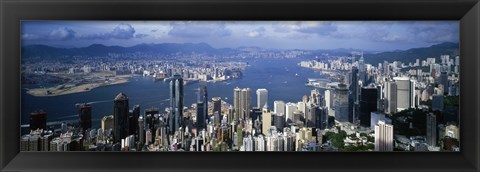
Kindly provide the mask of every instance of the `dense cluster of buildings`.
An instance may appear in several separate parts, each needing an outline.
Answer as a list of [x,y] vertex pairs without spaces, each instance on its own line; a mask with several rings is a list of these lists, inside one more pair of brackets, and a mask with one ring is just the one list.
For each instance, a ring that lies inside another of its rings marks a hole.
[[[184,81],[191,76],[186,70],[172,71],[173,75],[170,80],[170,106],[163,111],[154,108],[146,109],[142,112],[141,107],[137,105],[130,108],[128,96],[120,92],[114,99],[113,115],[105,116],[101,121],[101,128],[92,128],[92,108],[87,104],[78,104],[79,116],[79,125],[62,124],[60,128],[52,130],[46,126],[46,112],[33,112],[30,117],[30,125],[31,133],[21,136],[21,150],[26,151],[350,151],[354,150],[373,151],[459,151],[459,128],[455,120],[445,120],[447,115],[452,115],[458,119],[458,106],[445,103],[447,99],[451,99],[459,96],[459,57],[451,58],[447,55],[442,55],[438,63],[434,57],[408,65],[398,62],[385,62],[376,66],[366,64],[362,55],[358,60],[355,56],[326,61],[305,61],[300,63],[301,66],[320,70],[337,71],[345,75],[343,80],[327,89],[312,89],[309,95],[291,95],[300,97],[298,102],[285,102],[281,100],[273,100],[274,107],[268,107],[270,92],[266,89],[235,88],[232,92],[233,96],[232,105],[219,97],[209,96],[207,86],[200,86],[196,103],[189,108],[184,105]],[[418,123],[413,114],[418,112],[425,122]],[[215,77],[219,71],[203,71]],[[406,132],[412,130],[421,131],[413,134]],[[252,104],[252,99],[256,99],[256,104]]]
[[[365,64],[362,54],[358,61],[353,56],[326,61],[302,61],[299,65],[303,67],[324,71],[345,71],[345,76],[342,83],[332,87],[325,92],[327,107],[332,110],[328,111],[330,116],[334,116],[337,122],[346,122],[365,127],[370,127],[375,134],[375,150],[382,151],[390,151],[396,148],[402,150],[449,150],[454,151],[458,150],[459,136],[455,135],[448,136],[443,132],[453,132],[449,129],[445,129],[445,125],[451,127],[454,131],[458,131],[459,111],[458,107],[459,85],[459,56],[452,58],[448,55],[443,55],[439,58],[428,58],[422,61],[416,59],[415,63],[404,64],[398,61],[391,63],[386,61],[375,66],[370,64]],[[393,123],[409,125],[408,129],[418,129],[426,133],[407,139],[395,139],[395,137],[404,138],[407,134],[402,131],[394,132]],[[421,126],[414,126],[413,116],[398,115],[402,113],[415,110],[421,110],[426,123]],[[446,99],[455,100],[457,104],[453,105],[446,102]],[[454,120],[444,118],[451,115]],[[333,108],[329,103],[333,101]],[[442,118],[435,117],[440,114]],[[399,146],[403,144],[411,146]]]

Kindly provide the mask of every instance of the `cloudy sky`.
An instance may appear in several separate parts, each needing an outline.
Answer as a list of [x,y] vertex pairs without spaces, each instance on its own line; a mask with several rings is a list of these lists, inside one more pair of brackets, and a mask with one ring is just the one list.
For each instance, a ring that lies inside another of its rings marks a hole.
[[216,48],[234,48],[244,46],[254,46],[277,49],[322,49],[351,48],[377,51],[400,50],[411,48],[428,46],[444,42],[459,42],[459,21],[223,21],[96,21],[22,21],[22,44],[26,45],[37,44],[42,44],[59,47],[84,47],[93,44],[128,46],[144,43],[207,43]]

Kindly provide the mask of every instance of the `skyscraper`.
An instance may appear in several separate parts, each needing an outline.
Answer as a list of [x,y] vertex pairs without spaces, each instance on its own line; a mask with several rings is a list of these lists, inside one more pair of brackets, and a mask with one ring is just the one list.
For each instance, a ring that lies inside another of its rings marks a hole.
[[245,88],[241,89],[237,87],[234,90],[234,106],[235,120],[243,119],[248,118],[250,117],[251,95],[250,88]]
[[360,108],[359,119],[360,117],[360,123],[361,125],[366,127],[370,127],[371,113],[372,112],[376,111],[377,107],[377,89],[375,88],[369,87],[365,87],[361,89]]
[[393,151],[393,125],[387,124],[382,120],[380,120],[375,126],[375,151]]
[[313,89],[312,91],[311,89],[311,93],[310,100],[313,104],[317,105],[321,102],[318,101],[318,97],[320,93],[319,92],[317,89]]
[[155,134],[155,128],[156,122],[155,115],[159,114],[159,110],[155,108],[149,108],[145,110],[145,114],[144,118],[145,128],[148,129],[146,128],[150,129],[151,132],[154,136]]
[[239,120],[241,112],[240,107],[240,103],[241,89],[237,87],[235,88],[234,89],[234,104],[233,102],[234,110],[234,120],[237,121]]
[[220,115],[219,111],[214,111],[213,114],[214,119],[213,122],[215,126],[220,126],[221,118],[221,113]]
[[114,120],[114,116],[112,115],[107,115],[109,116],[104,116],[101,121],[101,129],[105,132],[107,132],[107,130],[111,130],[111,128],[114,132],[115,131],[114,128],[115,130],[114,123],[115,123]]
[[306,104],[308,104],[301,101],[297,103],[297,109],[300,113],[301,111],[302,116],[306,115],[305,114],[306,108]]
[[171,110],[169,120],[169,133],[172,134],[176,131],[178,131],[179,127],[181,127],[181,121],[183,117],[183,106],[184,88],[183,80],[180,75],[174,75],[173,79],[170,82],[170,104]]
[[221,113],[221,98],[219,97],[214,97],[212,98],[213,106],[213,113],[218,112],[220,115]]
[[316,119],[317,115],[317,106],[310,102],[306,104],[305,121],[305,126],[309,128],[311,128],[315,127]]
[[203,102],[204,109],[203,114],[206,120],[208,117],[208,96],[207,87],[205,86],[201,86],[199,90],[199,92],[198,97],[199,95],[197,102]]
[[265,135],[269,134],[268,133],[268,131],[272,125],[272,114],[267,108],[263,108],[262,111],[262,133]]
[[206,127],[206,121],[208,118],[208,95],[206,86],[201,86],[199,89],[198,97],[197,102],[197,113],[196,119],[197,127],[197,131],[200,131]]
[[206,108],[204,104],[204,102],[198,102],[197,105],[196,114],[197,112],[196,121],[196,127],[197,131],[202,131],[200,130],[205,129],[206,125],[206,118],[204,109]]
[[316,119],[316,122],[315,127],[322,130],[326,128],[328,125],[328,109],[324,107],[317,107],[315,121]]
[[432,110],[435,111],[443,111],[444,107],[444,96],[442,95],[441,95],[436,94],[432,95]]
[[388,61],[384,61],[383,66],[383,74],[386,76],[390,75],[389,74],[390,69]]
[[385,83],[385,92],[384,109],[386,114],[391,114],[397,112],[397,85],[396,83],[392,81],[389,81]]
[[77,104],[77,108],[79,109],[79,124],[82,129],[83,129],[84,133],[86,130],[91,128],[92,124],[91,118],[92,114],[92,108],[90,105],[86,104]]
[[440,73],[440,75],[439,84],[443,85],[443,87],[444,93],[442,94],[448,94],[448,90],[449,86],[448,81],[448,76],[446,71],[444,71]]
[[334,90],[325,90],[325,105],[327,109],[327,114],[328,116],[332,116],[333,118],[334,114],[334,103],[335,99]]
[[268,90],[264,88],[260,88],[262,89],[258,89],[256,90],[257,98],[257,107],[261,109],[262,108],[268,103]]
[[348,104],[348,89],[347,89],[345,84],[341,83],[342,84],[338,84],[338,86],[335,90],[335,119],[340,122],[347,122],[349,121]]
[[120,93],[115,97],[114,102],[114,131],[114,140],[116,143],[122,141],[120,140],[126,138],[128,130],[128,119],[129,107],[128,98],[124,93]]
[[328,90],[325,90],[325,100],[326,104],[325,105],[328,109],[332,109],[333,108],[334,96],[334,91],[330,90],[326,89]]
[[418,107],[419,103],[421,102],[417,101],[417,95],[416,97],[417,90],[416,86],[417,84],[417,80],[414,79],[410,79],[410,86],[409,84],[410,90],[409,94],[410,96],[410,103],[409,101],[410,108],[414,108]]
[[353,99],[353,103],[357,102],[358,94],[357,96],[358,79],[358,74],[359,70],[355,67],[352,67],[350,74],[351,76],[351,83],[349,87],[349,99],[350,97],[352,101]]
[[362,86],[365,86],[367,83],[367,73],[364,61],[363,53],[363,51],[359,60],[358,66],[359,66],[358,68],[359,78],[358,80],[362,81]]
[[302,102],[305,103],[307,103],[309,101],[309,97],[306,95],[305,94],[302,98]]
[[140,116],[138,119],[138,140],[142,146],[145,142],[145,125],[143,116]]
[[279,114],[285,114],[285,103],[283,101],[279,100],[275,101],[274,102],[274,113]]
[[289,102],[286,104],[285,113],[286,117],[286,121],[287,123],[291,123],[296,122],[292,120],[294,119],[293,117],[294,113],[297,109],[297,105],[295,103]]
[[380,111],[384,112],[384,94],[383,89],[384,89],[383,85],[379,84],[377,86],[376,84],[377,92],[377,111]]
[[46,123],[47,113],[46,113],[42,111],[35,111],[30,114],[30,130],[43,129],[48,129],[45,127],[47,127]]
[[415,104],[411,101],[414,101],[413,94],[412,86],[413,84],[409,78],[407,77],[395,77],[394,79],[397,85],[397,111],[401,111],[402,110],[407,109],[413,106]]
[[385,117],[385,114],[382,112],[371,112],[370,127],[370,128],[373,132],[375,128],[375,126],[380,120],[382,120],[386,122],[384,123],[391,124],[391,120]]
[[435,114],[431,113],[430,112],[427,116],[426,123],[427,121],[426,128],[426,140],[427,144],[434,147],[436,146],[437,134],[436,116]]
[[274,126],[278,129],[276,130],[282,131],[285,126],[285,115],[283,114],[272,114],[274,119],[273,118],[273,122]]
[[139,105],[135,105],[132,110],[129,117],[128,122],[129,120],[129,128],[128,135],[138,135],[138,124],[137,126],[138,119],[140,115],[140,107]]

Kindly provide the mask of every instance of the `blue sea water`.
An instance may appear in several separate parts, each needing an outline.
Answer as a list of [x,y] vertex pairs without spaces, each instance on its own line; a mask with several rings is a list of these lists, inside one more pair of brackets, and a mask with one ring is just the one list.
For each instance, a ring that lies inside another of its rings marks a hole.
[[[28,124],[29,116],[30,112],[41,109],[47,113],[47,122],[70,121],[76,121],[78,112],[74,105],[78,103],[92,102],[92,110],[93,126],[100,126],[99,120],[104,116],[112,114],[113,110],[113,100],[116,95],[121,92],[125,93],[129,98],[129,104],[132,108],[134,105],[139,104],[142,112],[147,108],[155,107],[163,110],[168,106],[169,90],[169,83],[161,81],[154,82],[151,78],[134,77],[127,83],[96,88],[86,92],[58,96],[46,97],[36,97],[28,94],[22,88],[22,103],[21,107],[22,113],[22,124]],[[305,86],[308,78],[321,78],[319,73],[310,69],[303,68],[297,65],[302,59],[250,59],[252,60],[243,60],[251,65],[244,70],[242,78],[213,83],[206,83],[209,99],[213,97],[221,97],[222,100],[232,104],[233,98],[233,89],[236,87],[246,87],[251,88],[252,106],[256,106],[256,89],[265,88],[268,90],[268,106],[273,109],[273,100],[282,100],[286,102],[296,102],[301,101],[303,95],[310,95],[311,87]],[[190,106],[197,100],[197,90],[200,83],[193,83],[185,86],[185,93],[184,98],[185,106]]]

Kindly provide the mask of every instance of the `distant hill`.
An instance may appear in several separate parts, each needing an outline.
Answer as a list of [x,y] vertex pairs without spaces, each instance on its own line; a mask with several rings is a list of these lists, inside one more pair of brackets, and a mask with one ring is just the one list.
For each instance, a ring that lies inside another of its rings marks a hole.
[[[131,47],[111,46],[107,46],[100,44],[93,44],[89,46],[80,48],[60,48],[44,45],[28,45],[22,47],[22,59],[27,59],[31,57],[54,58],[60,60],[65,59],[62,57],[80,55],[87,56],[105,56],[111,53],[133,53],[137,52],[154,53],[168,55],[178,53],[188,54],[193,53],[197,53],[213,55],[224,55],[233,54],[241,52],[260,51],[264,49],[257,47],[240,47],[235,49],[225,48],[216,49],[205,43],[185,43],[181,44],[175,43],[163,43],[159,44],[139,44]],[[453,55],[457,55],[458,53],[459,43],[441,43],[429,47],[415,48],[404,50],[397,50],[389,52],[373,53],[375,52],[364,52],[365,62],[375,65],[384,61],[399,61],[407,63],[414,62],[417,58],[421,60],[428,58],[439,58],[442,54]],[[328,50],[324,49],[311,51],[313,56],[318,55],[327,54],[335,56],[350,56],[354,52],[359,52],[362,50],[354,49],[347,49],[341,48]]]
[[391,62],[396,61],[407,63],[411,62],[414,63],[416,59],[424,60],[427,58],[433,58],[440,59],[440,55],[447,55],[454,56],[459,54],[459,43],[444,42],[446,43],[442,43],[430,46],[431,47],[414,48],[402,51],[397,50],[392,52],[385,52],[373,54],[364,54],[365,62],[373,65],[377,65],[378,63],[382,63],[385,61]]
[[213,54],[227,54],[235,51],[232,49],[216,49],[205,43],[197,43],[199,44],[189,43],[180,44],[172,43],[163,43],[161,44],[141,44],[130,47],[112,46],[107,46],[100,44],[93,44],[87,47],[77,48],[59,48],[43,45],[30,45],[22,47],[22,58],[37,57],[43,57],[47,58],[49,57],[72,56],[76,55],[97,56],[104,56],[110,53],[133,53],[138,52],[155,53],[166,54],[183,53],[188,54],[192,53]]

